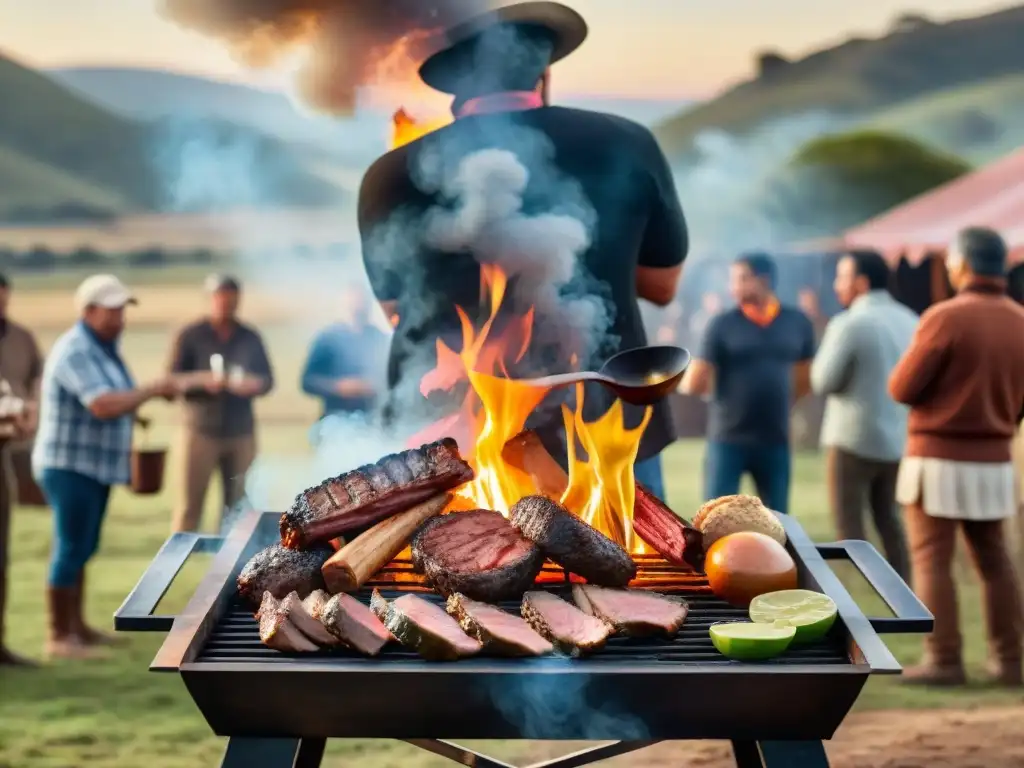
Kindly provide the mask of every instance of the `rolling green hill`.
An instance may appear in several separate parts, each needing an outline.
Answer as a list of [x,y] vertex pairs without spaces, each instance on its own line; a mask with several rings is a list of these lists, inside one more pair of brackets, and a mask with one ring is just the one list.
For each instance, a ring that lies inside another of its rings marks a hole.
[[[106,216],[131,211],[157,211],[187,206],[200,209],[246,205],[324,206],[339,202],[345,191],[315,171],[304,150],[254,130],[220,120],[172,119],[156,121],[136,120],[109,112],[40,73],[0,55],[0,220],[46,218],[48,211],[93,210]],[[179,193],[185,176],[190,187],[184,201]]]
[[887,35],[878,39],[853,39],[792,62],[770,51],[760,55],[758,76],[733,88],[720,96],[660,124],[655,131],[666,153],[675,160],[685,156],[693,149],[693,141],[703,130],[716,129],[740,135],[768,122],[790,116],[821,111],[846,119],[867,119],[870,115],[946,90],[965,87],[983,87],[1024,72],[1024,5],[988,15],[938,24],[919,17],[903,17]]

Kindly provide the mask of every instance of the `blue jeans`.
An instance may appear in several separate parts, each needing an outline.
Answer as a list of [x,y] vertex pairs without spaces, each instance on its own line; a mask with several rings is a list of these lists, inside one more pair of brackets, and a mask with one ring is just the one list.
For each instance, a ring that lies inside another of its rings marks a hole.
[[102,524],[106,511],[111,486],[102,484],[93,478],[72,471],[60,469],[43,469],[39,478],[41,488],[54,513],[54,537],[51,555],[49,578],[50,587],[66,588],[75,586],[86,565],[98,548]]
[[642,484],[659,499],[664,501],[665,493],[660,455],[656,455],[647,459],[634,463],[634,476],[635,482]]
[[766,506],[781,513],[787,513],[791,470],[791,458],[789,445],[750,445],[732,444],[708,441],[706,449],[705,462],[705,500],[739,493],[741,479],[744,474],[750,474],[754,482],[758,495]]

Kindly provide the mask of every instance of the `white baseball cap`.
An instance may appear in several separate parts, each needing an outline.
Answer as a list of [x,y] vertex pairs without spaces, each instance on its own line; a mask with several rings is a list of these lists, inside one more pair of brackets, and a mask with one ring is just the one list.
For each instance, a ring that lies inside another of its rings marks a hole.
[[110,309],[118,309],[130,304],[136,304],[137,301],[129,289],[116,276],[109,274],[97,274],[86,278],[79,286],[75,294],[75,306],[79,311],[83,311],[90,306],[97,306]]

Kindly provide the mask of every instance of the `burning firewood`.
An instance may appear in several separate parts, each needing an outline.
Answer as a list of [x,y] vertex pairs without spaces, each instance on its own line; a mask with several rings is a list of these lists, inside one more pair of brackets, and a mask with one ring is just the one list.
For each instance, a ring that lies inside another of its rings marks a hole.
[[[671,563],[700,571],[703,567],[703,549],[701,533],[681,519],[641,484],[636,484],[636,490],[632,526],[636,535]],[[546,449],[536,433],[528,430],[518,435],[507,443],[503,452],[503,458],[507,463],[531,476],[539,493],[558,500],[568,486],[568,476]]]

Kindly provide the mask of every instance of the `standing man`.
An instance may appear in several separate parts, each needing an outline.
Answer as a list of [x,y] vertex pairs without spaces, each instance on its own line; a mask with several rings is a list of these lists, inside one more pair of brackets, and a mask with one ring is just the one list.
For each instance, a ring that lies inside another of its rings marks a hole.
[[75,301],[81,320],[55,342],[42,373],[38,432],[32,454],[32,468],[54,516],[54,533],[49,575],[48,603],[50,626],[45,652],[52,658],[91,658],[97,655],[91,646],[111,643],[113,639],[87,626],[84,617],[85,567],[97,550],[112,486],[129,484],[133,425],[137,409],[153,398],[173,399],[179,388],[170,376],[139,388],[119,352],[118,343],[125,326],[125,307],[136,302],[128,288],[114,275],[95,275],[86,279],[76,291]]
[[903,672],[907,682],[957,686],[965,681],[956,593],[952,570],[957,533],[962,531],[981,583],[989,642],[989,670],[995,682],[1013,687],[1022,685],[1022,608],[1018,580],[1009,554],[1005,521],[1013,516],[1017,505],[1010,445],[1024,410],[1024,309],[1006,295],[1007,248],[1001,237],[990,229],[972,228],[962,231],[947,254],[947,270],[958,295],[925,311],[909,349],[893,370],[888,384],[892,397],[910,407],[906,453],[897,480],[897,500],[904,505],[915,589],[934,616],[934,631],[926,637],[923,664]]
[[715,317],[709,324],[696,359],[691,364],[680,386],[683,393],[700,396],[711,394],[705,468],[705,496],[707,500],[738,493],[742,476],[749,473],[764,504],[784,514],[788,510],[791,464],[789,439],[791,406],[810,391],[810,367],[815,351],[814,331],[810,319],[798,309],[780,305],[774,293],[778,271],[769,255],[756,253],[739,257],[730,270],[730,290],[738,306]]
[[369,413],[374,409],[384,373],[383,363],[389,337],[371,322],[369,303],[364,293],[354,286],[348,286],[341,296],[342,321],[323,330],[316,338],[310,350],[301,378],[302,391],[322,401],[322,419],[334,414]]
[[193,374],[192,380],[201,384],[186,391],[182,446],[184,490],[172,523],[174,531],[194,531],[198,529],[209,484],[215,469],[219,470],[222,486],[221,523],[225,512],[243,497],[245,475],[256,455],[256,444],[253,400],[270,392],[273,386],[272,370],[260,333],[237,319],[240,297],[240,284],[234,277],[212,274],[204,284],[210,298],[210,315],[180,330],[173,346],[169,371],[175,374]]
[[11,286],[6,276],[0,274],[0,378],[4,391],[3,397],[20,405],[10,422],[0,425],[0,667],[31,665],[28,660],[13,653],[4,646],[4,626],[7,591],[7,577],[13,496],[16,485],[13,470],[10,464],[10,449],[14,443],[31,438],[35,431],[38,421],[39,382],[42,371],[42,360],[37,343],[30,331],[9,319],[8,314]]
[[[482,149],[508,149],[528,171],[522,199],[545,204],[553,176],[569,178],[597,215],[576,267],[601,288],[588,294],[614,307],[606,354],[647,344],[638,299],[665,306],[674,299],[688,245],[687,231],[669,165],[649,129],[614,115],[548,105],[544,93],[545,73],[551,64],[571,54],[587,38],[587,25],[577,12],[555,2],[532,2],[502,7],[445,31],[439,50],[425,61],[418,72],[427,85],[453,96],[454,123],[384,155],[365,173],[358,206],[365,266],[375,295],[387,314],[400,316],[390,348],[388,383],[394,402],[400,384],[423,374],[422,355],[431,353],[438,338],[460,338],[459,305],[472,316],[480,314],[480,266],[471,252],[441,252],[418,240],[408,254],[395,247],[394,226],[449,204],[444,190],[422,188],[416,184],[423,162],[460,160]],[[669,402],[658,403],[641,440],[634,476],[657,494],[663,495],[659,453],[676,438]],[[552,450],[565,440],[561,414],[556,410],[538,430]],[[588,421],[603,413],[612,402],[604,392],[588,390],[584,405]],[[551,372],[569,369],[572,361],[562,356],[545,367]],[[640,423],[641,408],[625,407],[630,427]],[[519,245],[512,237],[507,246],[511,252]],[[565,203],[560,199],[541,210]]]
[[890,398],[887,383],[894,367],[909,346],[917,324],[918,316],[888,293],[890,270],[883,257],[874,251],[853,251],[838,261],[834,290],[845,311],[834,317],[826,329],[811,369],[811,383],[815,394],[827,398],[820,442],[827,451],[827,479],[834,523],[839,539],[865,539],[864,510],[866,500],[889,562],[905,580],[910,581],[910,569],[903,527],[895,500],[896,480],[906,438],[907,408]]

